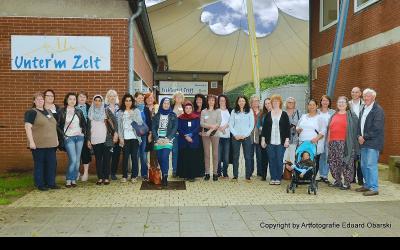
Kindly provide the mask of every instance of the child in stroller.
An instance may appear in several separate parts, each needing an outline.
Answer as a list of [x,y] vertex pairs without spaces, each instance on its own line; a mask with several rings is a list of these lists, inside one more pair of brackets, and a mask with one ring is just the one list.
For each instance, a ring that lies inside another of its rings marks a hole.
[[302,143],[296,150],[296,155],[297,163],[293,164],[287,161],[285,165],[288,170],[292,172],[291,183],[287,187],[288,194],[290,190],[294,193],[296,187],[300,184],[309,184],[308,193],[314,192],[315,195],[317,191],[317,184],[315,180],[316,171],[315,166],[315,162],[313,161],[316,151],[316,146],[312,143],[307,141]]

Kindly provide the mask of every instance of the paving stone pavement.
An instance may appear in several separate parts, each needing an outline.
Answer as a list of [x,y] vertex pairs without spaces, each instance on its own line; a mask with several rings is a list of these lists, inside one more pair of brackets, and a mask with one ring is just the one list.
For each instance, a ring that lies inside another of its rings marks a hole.
[[[153,236],[166,237],[190,236],[205,237],[241,237],[296,236],[331,236],[362,237],[377,236],[400,237],[400,201],[374,201],[372,202],[355,202],[331,204],[305,204],[225,206],[151,207],[77,208],[57,208],[41,207],[33,208],[23,207],[19,208],[7,207],[0,208],[0,237],[14,237],[18,236],[39,237],[112,237],[116,236],[141,237]],[[360,228],[354,228],[355,224]]]

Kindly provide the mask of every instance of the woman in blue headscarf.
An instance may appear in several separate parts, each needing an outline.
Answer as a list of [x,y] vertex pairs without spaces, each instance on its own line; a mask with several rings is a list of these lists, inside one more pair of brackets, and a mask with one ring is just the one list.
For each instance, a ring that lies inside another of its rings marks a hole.
[[173,143],[178,126],[178,120],[176,115],[171,108],[171,102],[169,98],[164,98],[161,100],[160,107],[158,113],[154,117],[152,123],[152,132],[155,144],[153,149],[157,150],[157,155],[158,161],[160,165],[162,173],[162,185],[167,186],[168,182],[167,182],[169,167],[169,156],[172,149]]

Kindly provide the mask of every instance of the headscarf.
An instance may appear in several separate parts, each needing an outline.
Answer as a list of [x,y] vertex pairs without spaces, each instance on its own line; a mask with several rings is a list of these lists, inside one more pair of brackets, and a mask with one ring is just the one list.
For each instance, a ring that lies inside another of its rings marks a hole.
[[[194,112],[194,108],[193,104],[189,101],[184,104],[184,112],[183,114],[179,116],[179,119],[186,120],[193,120],[199,118],[199,115]],[[185,109],[187,106],[191,106],[192,108],[192,112],[189,114],[186,113],[186,109]]]
[[[90,107],[88,116],[90,120],[99,121],[104,121],[106,118],[105,107],[104,102],[104,98],[100,95],[95,95],[92,100],[92,102],[91,107]],[[94,100],[97,98],[101,98],[102,102],[101,106],[98,109],[96,106],[94,102]]]
[[170,98],[166,97],[165,97],[161,100],[160,104],[158,113],[159,112],[162,115],[168,115],[174,112],[173,111],[171,107],[170,105],[170,108],[168,110],[164,110],[163,107],[164,102],[167,100],[171,103],[171,102]]

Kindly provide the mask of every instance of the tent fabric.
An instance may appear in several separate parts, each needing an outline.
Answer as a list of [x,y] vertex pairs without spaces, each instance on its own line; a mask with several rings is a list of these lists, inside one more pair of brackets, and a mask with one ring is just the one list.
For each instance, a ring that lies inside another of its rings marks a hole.
[[[206,23],[201,23],[202,6],[216,1],[208,0],[168,0],[147,9],[158,55],[168,55],[169,70],[180,71],[230,71],[224,78],[224,91],[228,91],[252,81],[252,69],[248,35],[241,29],[228,35],[218,35],[213,32]],[[276,76],[291,74],[308,74],[309,38],[309,22],[295,18],[279,10],[278,24],[275,29],[270,35],[257,39],[259,55],[260,79]]]

